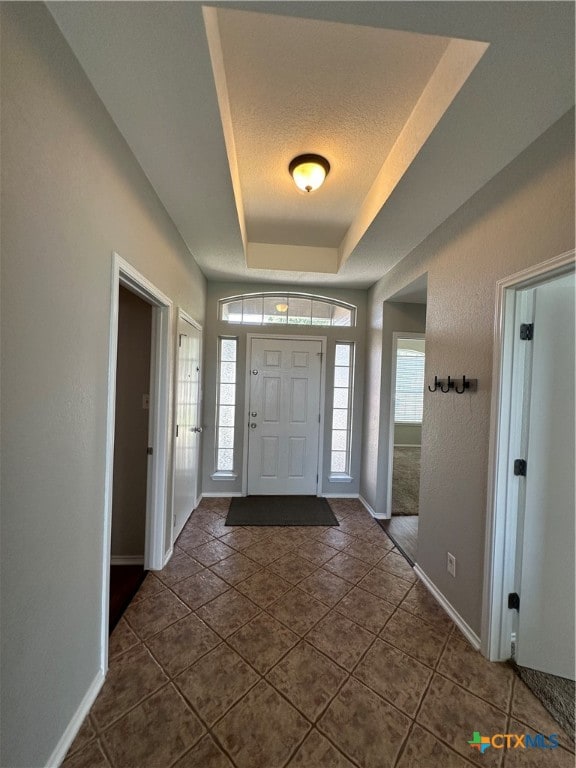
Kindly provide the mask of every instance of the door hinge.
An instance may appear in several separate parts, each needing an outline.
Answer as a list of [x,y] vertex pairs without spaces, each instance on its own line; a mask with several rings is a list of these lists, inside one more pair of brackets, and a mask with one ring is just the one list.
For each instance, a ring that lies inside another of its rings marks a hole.
[[508,609],[514,609],[519,611],[520,603],[520,598],[517,592],[512,592],[514,593],[509,593],[508,598]]
[[176,425],[176,437],[180,436],[179,435],[179,425]]
[[526,476],[527,464],[526,460],[522,459],[516,459],[514,462],[514,476]]
[[153,455],[153,447],[148,447],[147,450],[147,455]]
[[533,340],[534,327],[534,323],[524,323],[520,325],[520,340]]
[[319,414],[318,417],[318,423],[322,422],[321,421],[321,414]]

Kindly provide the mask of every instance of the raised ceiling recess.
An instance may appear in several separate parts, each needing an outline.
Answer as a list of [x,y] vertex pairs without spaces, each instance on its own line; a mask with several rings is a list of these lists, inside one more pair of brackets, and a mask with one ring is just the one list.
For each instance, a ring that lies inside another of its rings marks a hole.
[[[247,267],[253,268],[337,274],[373,221],[488,47],[487,43],[377,28],[204,6],[203,10]],[[292,158],[305,153],[317,153],[329,160],[330,172],[321,188],[307,196],[298,192],[288,171]]]

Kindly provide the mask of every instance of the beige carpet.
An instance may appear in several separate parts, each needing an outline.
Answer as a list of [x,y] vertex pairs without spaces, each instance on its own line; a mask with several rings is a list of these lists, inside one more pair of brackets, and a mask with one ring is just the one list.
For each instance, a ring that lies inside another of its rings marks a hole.
[[420,446],[394,447],[393,472],[392,499],[392,515],[417,515],[419,510],[420,455],[421,451]]
[[512,666],[520,677],[528,686],[546,709],[563,728],[574,744],[575,738],[575,712],[576,686],[574,681],[521,666],[512,663]]

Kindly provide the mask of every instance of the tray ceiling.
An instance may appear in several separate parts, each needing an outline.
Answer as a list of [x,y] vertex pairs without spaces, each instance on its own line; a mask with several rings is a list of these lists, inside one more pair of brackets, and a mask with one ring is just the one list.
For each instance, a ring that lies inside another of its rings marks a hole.
[[[570,3],[526,2],[331,2],[198,3],[194,2],[86,2],[48,3],[54,18],[198,264],[209,279],[361,287],[373,284],[574,105],[574,6]],[[324,153],[333,165],[325,186],[306,198],[295,192],[285,166],[301,150]]]

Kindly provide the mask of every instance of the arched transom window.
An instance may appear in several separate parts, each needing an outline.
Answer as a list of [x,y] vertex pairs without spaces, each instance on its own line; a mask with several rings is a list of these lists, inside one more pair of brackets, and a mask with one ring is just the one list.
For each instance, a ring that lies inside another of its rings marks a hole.
[[219,303],[219,320],[233,324],[268,325],[297,325],[350,327],[356,324],[356,307],[346,303],[322,297],[296,293],[262,293],[258,294],[249,294],[222,299]]

